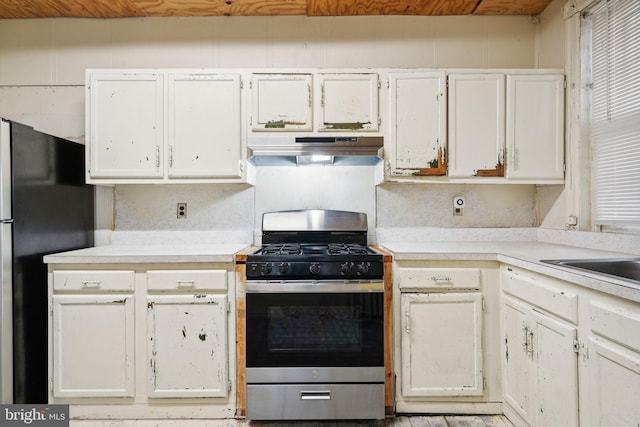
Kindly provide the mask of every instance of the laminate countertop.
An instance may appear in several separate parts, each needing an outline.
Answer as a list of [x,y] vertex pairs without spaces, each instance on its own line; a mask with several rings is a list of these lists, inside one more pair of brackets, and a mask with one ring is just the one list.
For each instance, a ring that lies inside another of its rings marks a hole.
[[157,245],[107,245],[52,254],[44,257],[44,262],[48,264],[96,264],[106,263],[110,264],[121,263],[187,263],[210,262],[234,262],[234,254],[250,246],[246,243],[238,243],[236,244],[197,244]]
[[639,256],[622,253],[581,248],[556,244],[537,242],[450,242],[384,242],[377,245],[389,250],[397,261],[410,260],[440,261],[444,260],[453,261],[495,261],[523,268],[542,274],[640,303],[640,284],[599,274],[579,271],[567,267],[563,267],[545,263],[540,260],[562,259],[636,258]]
[[[376,245],[391,251],[395,260],[456,261],[496,261],[522,268],[640,303],[640,284],[593,273],[583,272],[541,262],[550,259],[583,259],[633,257],[638,256],[622,253],[580,248],[571,246],[531,241],[501,242],[458,242],[449,241],[445,242],[383,242]],[[43,257],[46,264],[107,264],[130,263],[168,263],[233,262],[235,254],[252,245],[245,243],[226,244],[128,245],[107,245],[53,254]]]

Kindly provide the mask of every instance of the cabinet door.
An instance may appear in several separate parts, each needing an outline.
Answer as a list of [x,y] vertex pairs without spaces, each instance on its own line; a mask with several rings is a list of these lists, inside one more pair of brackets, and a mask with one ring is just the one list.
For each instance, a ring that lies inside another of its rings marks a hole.
[[533,426],[550,426],[554,425],[566,427],[578,426],[578,361],[577,355],[574,351],[574,343],[577,338],[577,331],[575,327],[567,323],[552,318],[546,315],[533,311],[533,333],[530,343],[533,347],[536,376],[535,380],[536,404]]
[[163,166],[163,114],[163,79],[161,74],[106,74],[90,74],[87,88],[88,98],[88,116],[87,130],[89,149],[89,177],[94,178],[162,178],[164,173]]
[[509,75],[507,79],[506,140],[507,150],[507,177],[522,179],[562,179],[564,175],[564,75]]
[[589,339],[589,357],[588,361],[591,385],[588,390],[590,407],[588,417],[591,426],[603,427],[618,426],[636,426],[640,419],[640,406],[637,401],[640,394],[640,353],[634,351],[604,339],[591,335]]
[[401,299],[402,331],[401,343],[402,353],[402,396],[471,396],[482,395],[483,391],[482,324],[482,294],[478,293],[403,293]]
[[449,88],[448,102],[449,122],[449,176],[456,177],[485,176],[504,176],[505,102],[505,79],[503,74],[452,74],[448,76]]
[[149,397],[226,397],[228,392],[227,346],[227,295],[211,295],[191,294],[189,295],[157,296],[148,298],[148,325]]
[[168,177],[173,178],[240,178],[242,147],[241,139],[240,76],[236,74],[169,74],[168,79],[168,138],[169,164]]
[[390,74],[390,140],[389,145],[393,154],[391,169],[391,175],[408,175],[423,176],[446,175],[446,77],[444,72],[415,73]]
[[312,131],[312,74],[253,74],[251,83],[252,97],[252,109],[251,128],[255,131]]
[[74,295],[60,296],[54,295],[52,300],[53,390],[53,397],[134,397],[134,298],[130,295]]
[[378,131],[379,127],[378,93],[379,87],[377,74],[322,74],[318,76],[321,90],[319,131]]
[[530,424],[532,419],[532,398],[531,394],[532,386],[532,351],[529,345],[530,339],[529,331],[527,326],[529,307],[505,296],[503,306],[503,321],[505,332],[505,350],[503,366],[503,387],[504,401],[521,417]]

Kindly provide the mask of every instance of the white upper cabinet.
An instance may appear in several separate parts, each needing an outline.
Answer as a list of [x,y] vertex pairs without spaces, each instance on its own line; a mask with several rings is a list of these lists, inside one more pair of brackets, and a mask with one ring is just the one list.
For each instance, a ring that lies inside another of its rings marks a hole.
[[192,182],[243,182],[245,157],[242,135],[241,81],[240,73],[217,73],[205,70],[114,70],[87,70],[87,115],[88,161],[87,182],[96,184]]
[[168,133],[169,167],[168,174],[169,178],[215,178],[220,177],[241,178],[240,168],[242,156],[241,131],[240,84],[240,74],[168,74]]
[[449,176],[456,177],[488,176],[499,177],[504,177],[505,105],[505,74],[450,74],[448,78],[449,92]]
[[390,162],[390,175],[409,176],[433,176],[446,174],[446,110],[447,106],[446,91],[446,76],[444,72],[416,72],[414,73],[393,73],[389,75],[390,118],[389,140],[386,145],[390,150],[387,156]]
[[298,132],[304,134],[310,134],[314,132],[352,133],[367,132],[376,132],[380,130],[379,106],[379,80],[378,73],[361,73],[353,72],[335,73],[293,72],[255,73],[251,74],[251,103],[249,124],[249,132]]
[[253,74],[251,81],[251,95],[252,99],[251,130],[256,131],[311,131],[313,126],[312,117],[312,89],[313,79],[311,74]]
[[318,126],[319,131],[351,132],[374,131],[379,131],[379,110],[378,105],[379,79],[377,73],[366,73],[364,74],[321,74],[317,76],[321,93]]
[[156,73],[100,73],[90,74],[87,84],[87,135],[89,148],[88,153],[88,178],[149,178],[158,179],[163,177],[163,163],[164,136],[163,127],[164,105],[163,75]]
[[527,179],[563,179],[564,175],[564,75],[507,75],[507,111],[506,121],[507,169],[506,173],[508,178]]

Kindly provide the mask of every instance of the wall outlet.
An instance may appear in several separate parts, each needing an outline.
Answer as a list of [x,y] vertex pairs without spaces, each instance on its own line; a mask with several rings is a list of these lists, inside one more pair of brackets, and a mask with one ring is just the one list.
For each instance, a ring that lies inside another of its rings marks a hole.
[[177,218],[180,219],[185,219],[187,216],[187,203],[177,203]]
[[464,197],[460,196],[457,196],[453,198],[453,215],[456,216],[462,216],[465,205],[465,201]]

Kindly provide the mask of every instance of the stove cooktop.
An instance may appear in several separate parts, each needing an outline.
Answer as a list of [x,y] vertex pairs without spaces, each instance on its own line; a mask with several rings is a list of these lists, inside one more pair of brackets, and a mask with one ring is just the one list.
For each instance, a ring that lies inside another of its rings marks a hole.
[[256,255],[277,255],[292,256],[325,255],[329,256],[340,255],[368,255],[377,253],[368,247],[355,243],[339,243],[317,244],[303,244],[285,243],[283,244],[269,244],[264,246],[254,253]]
[[317,280],[324,279],[381,279],[383,275],[383,256],[367,246],[353,243],[306,244],[284,243],[282,244],[270,244],[264,245],[252,254],[247,255],[247,279],[283,280],[288,279],[302,280],[307,279]]

